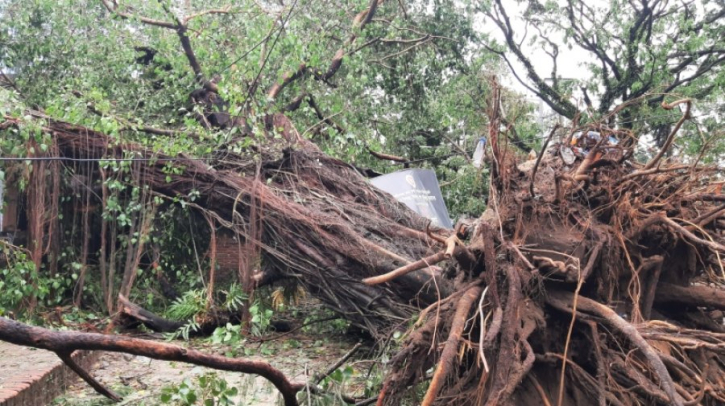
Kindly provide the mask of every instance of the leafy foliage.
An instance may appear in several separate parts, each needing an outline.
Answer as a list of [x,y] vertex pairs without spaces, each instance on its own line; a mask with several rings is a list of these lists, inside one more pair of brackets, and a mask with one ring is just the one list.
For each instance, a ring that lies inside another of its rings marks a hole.
[[58,304],[62,299],[66,288],[71,284],[72,280],[67,280],[60,276],[50,277],[40,275],[33,262],[29,258],[27,253],[20,249],[0,240],[0,296],[0,317],[10,312],[21,311],[27,308],[29,298],[36,298],[46,305]]
[[160,400],[162,404],[169,404],[181,406],[201,405],[208,406],[219,405],[232,406],[236,404],[233,400],[238,394],[238,389],[228,384],[226,380],[214,373],[207,373],[197,377],[195,384],[186,378],[180,385],[173,385],[163,388]]
[[174,301],[167,311],[167,316],[172,319],[183,321],[191,319],[200,314],[204,313],[207,308],[207,295],[205,290],[201,289],[190,290],[183,293],[182,297]]
[[260,301],[256,300],[252,305],[249,310],[252,317],[251,320],[251,328],[250,330],[253,335],[260,336],[268,330],[274,311],[268,308]]
[[233,283],[228,289],[221,292],[224,297],[224,302],[222,305],[223,308],[228,311],[236,311],[240,309],[244,304],[247,299],[247,296],[240,284]]

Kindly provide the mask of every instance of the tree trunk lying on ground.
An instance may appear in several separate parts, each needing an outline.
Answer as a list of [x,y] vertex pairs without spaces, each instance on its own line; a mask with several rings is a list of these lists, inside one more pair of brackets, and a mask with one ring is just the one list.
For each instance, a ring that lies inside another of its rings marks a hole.
[[136,320],[152,330],[157,332],[168,333],[173,332],[184,326],[185,322],[167,320],[131,302],[124,295],[119,295],[119,302],[121,306],[118,310],[119,314],[125,316],[132,318]]
[[[709,193],[708,184],[713,168],[662,162],[662,154],[644,165],[633,161],[628,147],[595,146],[586,157],[567,167],[554,145],[536,160],[518,164],[492,134],[490,207],[472,227],[451,232],[425,229],[427,222],[372,187],[347,164],[323,155],[315,146],[297,138],[291,125],[284,122],[287,145],[255,151],[262,158],[225,152],[222,159],[205,162],[183,160],[184,173],[167,175],[162,161],[138,167],[141,181],[163,197],[185,197],[198,190],[202,198],[191,204],[260,249],[266,269],[294,279],[333,310],[380,338],[406,326],[412,314],[422,309],[402,348],[394,355],[377,404],[398,406],[416,384],[431,379],[423,404],[489,405],[512,404],[590,405],[671,404],[725,404],[725,342],[722,307],[725,245],[721,219],[725,196]],[[64,156],[105,158],[132,151],[138,156],[164,158],[133,144],[116,145],[105,135],[65,123],[45,119],[45,126]],[[261,224],[261,233],[250,232],[252,224]],[[450,259],[443,270],[433,262]],[[600,150],[607,152],[602,159],[593,159]],[[591,125],[604,134],[612,130]],[[606,148],[619,151],[613,157]]]
[[[416,261],[438,250],[441,243],[425,234],[427,222],[387,194],[373,187],[350,165],[325,155],[314,145],[300,138],[285,116],[270,117],[270,131],[284,128],[285,139],[241,154],[221,150],[206,162],[197,159],[164,156],[131,143],[119,143],[104,134],[82,127],[50,119],[39,113],[33,113],[37,119],[46,121],[46,130],[51,133],[61,156],[86,159],[107,159],[129,157],[153,161],[132,163],[139,185],[147,186],[157,195],[170,200],[198,194],[200,198],[187,204],[212,218],[220,225],[231,231],[248,250],[243,255],[252,255],[255,248],[261,252],[263,268],[257,270],[253,264],[239,273],[240,282],[247,285],[265,277],[255,273],[277,273],[279,278],[294,279],[325,304],[377,338],[383,338],[397,326],[403,325],[419,306],[427,306],[452,293],[452,282],[441,277],[441,269],[435,266],[413,271],[387,285],[371,286],[361,283],[362,279],[391,271]],[[169,167],[184,169],[170,174]],[[436,228],[436,233],[450,233]]]

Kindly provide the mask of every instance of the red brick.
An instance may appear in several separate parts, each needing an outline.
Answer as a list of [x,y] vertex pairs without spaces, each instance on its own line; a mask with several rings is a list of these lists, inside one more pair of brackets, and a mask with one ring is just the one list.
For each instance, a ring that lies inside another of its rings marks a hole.
[[[24,348],[0,342],[0,353],[7,357],[4,360],[6,369],[0,372],[0,406],[33,406],[50,404],[54,398],[63,393],[67,387],[78,379],[77,375],[61,362],[54,353],[44,351],[32,354],[36,362],[23,362],[22,354],[16,357],[12,356],[20,351],[28,351]],[[100,352],[77,351],[72,356],[80,366],[88,370],[99,357]],[[41,358],[41,362],[37,362],[37,358]]]

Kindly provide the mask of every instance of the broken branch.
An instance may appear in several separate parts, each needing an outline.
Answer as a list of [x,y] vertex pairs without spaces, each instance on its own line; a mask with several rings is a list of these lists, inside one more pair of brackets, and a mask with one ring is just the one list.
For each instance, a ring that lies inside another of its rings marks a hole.
[[259,375],[271,382],[282,394],[286,406],[297,406],[296,393],[294,386],[283,373],[265,362],[230,358],[204,353],[196,350],[165,343],[120,336],[78,332],[58,332],[38,327],[32,327],[0,316],[0,339],[14,344],[28,346],[56,352],[62,358],[61,354],[67,354],[79,349],[120,352],[143,356],[153,359],[184,362],[216,369]]
[[373,277],[363,279],[363,283],[370,285],[375,285],[387,282],[414,271],[429,267],[438,263],[445,259],[445,252],[440,252],[404,266],[385,274]]
[[104,396],[114,401],[118,402],[122,400],[122,398],[114,392],[101,384],[71,358],[72,351],[60,351],[56,353],[61,360],[72,370],[99,393]]
[[668,136],[665,142],[657,155],[645,165],[643,169],[645,170],[653,168],[665,154],[671,145],[677,132],[678,132],[684,121],[690,118],[691,103],[691,99],[681,99],[669,104],[662,102],[662,107],[667,110],[669,110],[680,104],[685,103],[686,107],[685,111]]

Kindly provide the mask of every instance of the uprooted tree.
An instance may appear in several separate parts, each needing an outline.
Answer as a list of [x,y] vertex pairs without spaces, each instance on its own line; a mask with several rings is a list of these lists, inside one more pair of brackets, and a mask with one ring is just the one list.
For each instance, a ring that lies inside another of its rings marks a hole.
[[[377,403],[397,405],[409,386],[431,379],[423,404],[433,404],[436,399],[456,399],[456,404],[547,403],[560,399],[565,404],[646,403],[685,404],[721,402],[725,344],[723,272],[725,198],[711,181],[717,168],[663,160],[663,152],[642,164],[630,159],[631,147],[598,144],[571,167],[565,164],[558,147],[542,151],[538,158],[518,165],[511,153],[492,136],[490,207],[475,223],[451,233],[426,227],[428,223],[372,187],[349,165],[321,154],[314,145],[295,137],[294,127],[285,127],[290,144],[276,150],[261,151],[262,161],[226,153],[223,161],[208,163],[177,157],[184,170],[166,179],[166,157],[132,144],[115,144],[104,134],[35,114],[62,157],[110,159],[109,153],[154,160],[136,168],[136,178],[161,197],[185,196],[192,187],[202,191],[202,199],[191,204],[260,249],[267,271],[297,280],[324,303],[378,337],[404,326],[416,309],[423,309],[405,344],[394,358]],[[596,125],[598,131],[628,140],[636,135]],[[37,346],[32,333],[18,339],[5,330],[2,338]],[[681,121],[689,116],[690,100],[681,101],[687,106]],[[444,270],[434,265],[451,258]],[[124,349],[93,344],[90,348]],[[8,118],[5,127],[20,123]],[[435,365],[432,378],[424,373]]]
[[[230,9],[211,10],[170,21],[137,15],[113,2],[101,2],[112,16],[175,31],[199,85],[191,99],[202,106],[196,117],[204,126],[237,129],[238,138],[201,157],[185,152],[159,150],[158,145],[126,139],[30,109],[3,116],[2,131],[13,138],[26,134],[28,166],[29,253],[37,266],[58,243],[55,210],[62,162],[80,162],[72,171],[78,178],[101,180],[99,193],[80,193],[82,207],[108,213],[111,193],[120,193],[140,207],[125,225],[101,218],[99,266],[108,309],[125,307],[155,214],[183,204],[214,225],[237,236],[245,262],[237,277],[250,294],[255,285],[283,279],[296,281],[327,306],[381,341],[396,331],[407,331],[406,340],[393,358],[377,400],[378,405],[397,405],[416,392],[410,389],[427,384],[421,404],[676,404],[719,404],[725,401],[725,287],[725,237],[725,200],[717,166],[700,165],[700,158],[685,160],[669,158],[675,140],[692,113],[692,101],[686,98],[661,105],[666,110],[684,109],[658,151],[644,159],[635,159],[640,134],[606,125],[623,109],[648,100],[648,94],[631,101],[596,120],[569,128],[554,127],[534,160],[520,161],[507,141],[513,137],[501,111],[500,89],[493,79],[488,84],[492,92],[485,103],[489,137],[487,210],[473,221],[460,223],[454,231],[438,229],[368,183],[358,167],[327,155],[295,128],[288,115],[304,102],[317,106],[305,91],[293,98],[281,112],[256,113],[250,106],[232,113],[215,80],[205,78],[191,45],[189,22],[202,15],[230,13]],[[0,339],[55,351],[68,363],[71,350],[86,348],[128,352],[259,374],[274,382],[288,405],[296,404],[295,393],[308,385],[293,383],[266,364],[212,357],[173,346],[109,336],[50,332],[0,318]],[[345,57],[382,2],[374,0],[351,19],[356,27],[324,71],[301,63],[266,91],[271,100],[305,76],[325,84],[340,69]],[[568,148],[576,133],[597,131],[601,137],[573,162]],[[114,117],[112,127],[172,137],[177,133]],[[107,262],[119,248],[118,238],[125,238],[125,264]],[[93,114],[109,118],[108,107],[97,103],[84,105]],[[79,220],[89,240],[91,219],[83,214]],[[319,120],[332,129],[340,125],[320,112]],[[207,278],[210,293],[214,286],[213,264]],[[122,274],[120,287],[112,287],[116,270]],[[191,143],[204,141],[202,130]],[[428,38],[400,44],[417,45]],[[280,14],[282,28],[289,15]]]

